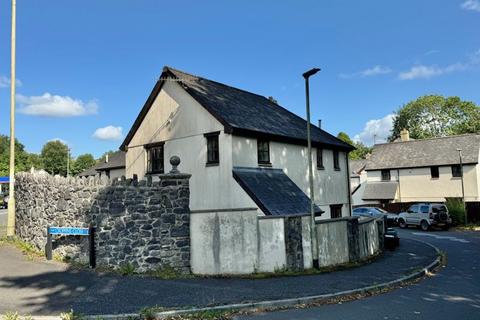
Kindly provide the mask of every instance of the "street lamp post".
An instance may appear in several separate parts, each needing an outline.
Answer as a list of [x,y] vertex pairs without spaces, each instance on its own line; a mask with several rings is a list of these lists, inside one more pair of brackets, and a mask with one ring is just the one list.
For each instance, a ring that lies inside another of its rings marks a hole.
[[458,148],[457,150],[459,153],[460,168],[461,178],[462,197],[462,201],[464,210],[464,214],[465,226],[467,223],[467,214],[465,200],[464,184],[463,165],[462,149]]
[[307,128],[308,161],[309,184],[310,194],[310,201],[311,229],[311,241],[313,260],[313,268],[319,268],[318,245],[315,224],[314,196],[313,172],[312,165],[312,156],[310,122],[310,108],[309,85],[309,77],[317,73],[321,69],[317,68],[314,68],[302,74],[305,80],[306,98],[306,106]]
[[10,144],[9,179],[9,197],[8,206],[7,229],[7,236],[12,238],[15,234],[15,195],[14,191],[15,167],[15,94],[16,76],[15,72],[16,42],[16,0],[12,0],[12,15],[11,44],[11,85],[10,108]]

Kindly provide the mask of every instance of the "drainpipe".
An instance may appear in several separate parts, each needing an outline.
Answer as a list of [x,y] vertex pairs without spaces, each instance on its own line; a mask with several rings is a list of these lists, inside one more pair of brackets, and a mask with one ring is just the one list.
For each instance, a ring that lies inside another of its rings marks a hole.
[[348,198],[349,212],[349,216],[352,216],[352,199],[351,190],[350,179],[350,175],[349,156],[349,152],[347,152],[345,153],[346,157],[346,162],[347,180],[347,186]]

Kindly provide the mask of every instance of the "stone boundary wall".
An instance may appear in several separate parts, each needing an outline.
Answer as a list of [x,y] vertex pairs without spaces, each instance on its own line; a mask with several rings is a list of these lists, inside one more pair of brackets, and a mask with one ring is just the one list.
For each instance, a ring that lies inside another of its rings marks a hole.
[[[64,177],[26,173],[18,173],[16,177],[16,230],[17,236],[41,249],[45,247],[48,226],[74,227],[87,227],[91,225],[96,227],[96,237],[97,265],[116,268],[130,263],[139,272],[163,268],[168,266],[183,272],[190,272],[190,247],[189,174],[164,174],[159,176],[159,181],[129,179],[113,180],[94,178],[86,178]],[[88,237],[66,236],[55,239],[53,252],[83,262],[88,261]]]

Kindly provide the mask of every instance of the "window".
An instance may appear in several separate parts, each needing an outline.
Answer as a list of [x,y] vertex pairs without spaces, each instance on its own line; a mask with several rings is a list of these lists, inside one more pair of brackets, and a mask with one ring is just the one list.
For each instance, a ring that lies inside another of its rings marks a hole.
[[340,170],[339,156],[339,152],[337,151],[333,151],[333,157],[334,169],[338,171],[339,170]]
[[437,166],[433,166],[431,167],[430,168],[431,174],[431,178],[434,179],[438,179],[439,177],[439,167]]
[[419,206],[417,205],[413,205],[406,211],[409,213],[418,213],[419,209]]
[[429,213],[429,211],[430,207],[427,205],[424,205],[420,206],[420,212],[423,213]]
[[215,132],[213,133],[208,133],[204,135],[206,137],[207,141],[207,165],[214,165],[219,164],[219,132]]
[[317,148],[317,160],[316,158],[317,164],[317,169],[324,169],[323,162],[323,149],[319,148]]
[[451,168],[452,173],[452,177],[461,177],[462,175],[462,169],[460,165],[452,165]]
[[332,219],[337,218],[341,218],[342,216],[342,204],[336,204],[334,205],[330,205],[330,209],[331,217]]
[[257,140],[257,151],[258,163],[261,164],[270,164],[269,147],[269,142],[265,140]]
[[147,173],[153,174],[160,173],[164,173],[164,147],[163,143],[158,143],[160,144],[153,144],[145,146],[147,150]]
[[391,175],[390,170],[381,170],[381,177],[382,181],[390,181],[391,179]]

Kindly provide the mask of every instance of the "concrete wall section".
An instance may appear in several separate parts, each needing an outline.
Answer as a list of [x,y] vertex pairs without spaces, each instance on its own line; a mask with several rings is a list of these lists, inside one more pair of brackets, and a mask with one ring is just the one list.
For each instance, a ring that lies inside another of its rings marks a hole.
[[258,271],[263,272],[271,272],[277,270],[282,270],[286,268],[286,256],[285,239],[284,218],[271,218],[265,219],[259,218],[258,221],[259,232],[258,243]]
[[198,213],[192,212],[191,217],[190,231],[191,237],[191,267],[193,273],[209,275],[216,274],[245,274],[252,273],[256,270],[257,262],[257,214],[256,210],[250,210],[246,211],[222,212],[204,212]]
[[361,218],[359,222],[359,244],[360,260],[364,259],[377,253],[380,249],[379,244],[379,234],[377,224],[375,220],[371,218]]
[[317,223],[316,227],[318,243],[319,261],[319,265],[323,267],[341,264],[349,262],[349,252],[347,228],[347,221],[343,219],[333,219],[328,221],[324,221]]

